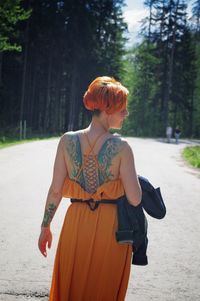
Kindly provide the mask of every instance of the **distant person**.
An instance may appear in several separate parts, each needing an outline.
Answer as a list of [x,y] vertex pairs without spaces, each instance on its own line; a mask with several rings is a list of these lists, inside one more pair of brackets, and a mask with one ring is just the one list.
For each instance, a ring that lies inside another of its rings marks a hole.
[[166,135],[168,144],[169,143],[171,142],[172,132],[172,127],[168,125],[166,129]]
[[179,127],[180,126],[176,126],[174,134],[175,135],[176,143],[177,145],[179,143],[179,139],[181,134],[181,131]]

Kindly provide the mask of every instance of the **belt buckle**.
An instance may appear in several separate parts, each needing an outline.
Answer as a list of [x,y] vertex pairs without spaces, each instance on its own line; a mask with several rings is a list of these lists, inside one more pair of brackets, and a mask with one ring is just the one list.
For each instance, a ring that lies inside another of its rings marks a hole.
[[86,201],[91,210],[93,211],[98,208],[99,204],[99,202],[97,201],[92,200],[94,199],[90,199]]

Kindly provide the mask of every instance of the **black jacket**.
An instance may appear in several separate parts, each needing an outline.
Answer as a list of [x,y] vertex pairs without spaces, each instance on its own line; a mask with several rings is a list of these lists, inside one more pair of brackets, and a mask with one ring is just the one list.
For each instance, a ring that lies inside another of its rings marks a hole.
[[116,232],[116,240],[120,243],[131,243],[132,245],[133,253],[132,264],[139,265],[147,265],[148,263],[146,252],[148,243],[147,232],[147,220],[144,213],[143,209],[151,216],[155,218],[160,219],[164,217],[166,213],[166,209],[160,192],[160,188],[155,189],[153,186],[146,178],[139,176],[138,178],[141,186],[142,192],[142,199],[141,203],[137,206],[132,206],[128,201],[125,195],[118,199],[117,203],[118,221],[118,229]]
[[155,189],[151,183],[145,178],[141,176],[138,176],[139,181],[141,186],[142,192],[142,206],[147,213],[151,216],[157,219],[163,219],[166,213],[166,209],[159,187]]

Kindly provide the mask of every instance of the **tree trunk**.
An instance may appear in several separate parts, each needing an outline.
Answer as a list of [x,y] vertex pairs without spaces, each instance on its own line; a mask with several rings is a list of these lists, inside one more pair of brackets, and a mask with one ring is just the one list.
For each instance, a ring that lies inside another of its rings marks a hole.
[[[174,60],[174,56],[176,43],[176,39],[177,21],[177,13],[179,2],[179,0],[178,0],[176,4],[175,17],[173,29],[172,34],[172,46],[171,51],[172,52],[168,53],[168,64],[169,68],[168,70],[166,84],[166,88],[164,96],[164,122],[165,128],[168,124],[168,117],[169,111],[168,113],[169,107],[168,109],[168,104],[170,100],[172,84],[173,68]],[[170,19],[171,17],[171,11],[170,13]],[[168,38],[169,40],[169,36],[168,34]]]
[[3,52],[0,51],[0,90],[2,86],[2,70],[3,56]]
[[149,10],[149,19],[148,34],[148,41],[147,39],[148,44],[148,46],[151,40],[151,29],[152,15],[152,6],[153,4],[151,0]]
[[44,126],[44,130],[46,133],[46,131],[49,127],[49,119],[50,111],[51,95],[51,81],[52,65],[52,51],[51,49],[49,56],[48,68],[47,83],[46,101],[45,107]]
[[194,115],[194,94],[195,86],[194,79],[193,77],[192,88],[191,103],[190,117],[189,130],[189,136],[192,137],[193,133],[193,121],[194,117],[193,119]]
[[33,127],[34,121],[34,110],[36,110],[35,106],[36,88],[36,70],[37,62],[36,57],[38,56],[35,56],[35,58],[31,63],[31,76],[30,99],[30,106],[29,115],[30,117],[29,122],[31,126],[32,127]]
[[24,110],[25,96],[26,78],[27,69],[28,51],[28,44],[29,24],[29,20],[27,23],[25,34],[25,39],[24,56],[23,64],[22,81],[21,95],[20,112],[20,120],[23,120],[24,118]]
[[77,64],[75,60],[73,61],[72,72],[71,82],[70,93],[70,103],[69,116],[68,131],[70,131],[74,129],[75,124],[75,109],[77,101]]

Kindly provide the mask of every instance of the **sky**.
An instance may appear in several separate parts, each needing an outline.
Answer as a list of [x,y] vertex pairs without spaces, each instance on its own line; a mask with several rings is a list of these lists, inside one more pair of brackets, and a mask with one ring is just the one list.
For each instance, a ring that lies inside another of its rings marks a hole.
[[[148,16],[148,9],[145,8],[143,4],[143,0],[127,0],[125,1],[126,5],[123,9],[123,13],[125,21],[128,23],[128,31],[127,38],[128,36],[129,40],[127,43],[127,47],[130,47],[134,44],[140,41],[140,39],[138,35],[140,28],[140,23],[139,21],[147,16]],[[189,16],[191,13],[191,5],[193,1],[191,0],[187,0],[188,6],[188,10]]]
[[138,36],[138,33],[140,29],[140,23],[139,21],[145,17],[148,16],[148,10],[144,8],[143,1],[141,0],[127,0],[125,1],[126,5],[123,9],[123,12],[124,18],[128,25],[128,32],[127,36],[129,39],[129,41],[127,43],[127,47],[131,46],[140,40]]

